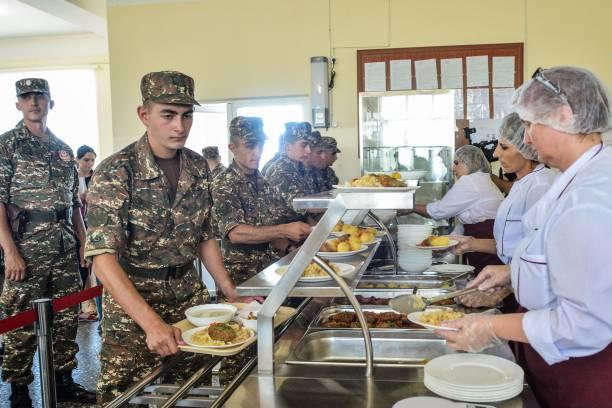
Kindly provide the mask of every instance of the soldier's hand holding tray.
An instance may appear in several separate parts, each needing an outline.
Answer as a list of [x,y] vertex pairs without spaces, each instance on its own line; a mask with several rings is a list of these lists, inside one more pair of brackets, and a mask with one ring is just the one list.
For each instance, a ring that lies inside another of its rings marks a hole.
[[26,265],[24,260],[17,250],[13,253],[5,252],[4,256],[5,268],[5,274],[6,278],[10,281],[21,281],[25,279],[26,275]]
[[184,344],[181,335],[180,329],[167,324],[160,319],[145,330],[147,347],[152,351],[157,353],[163,357],[177,353],[179,350],[178,346]]
[[303,240],[308,237],[312,230],[312,226],[300,221],[296,221],[298,222],[293,222],[285,225],[285,231],[286,237],[292,241],[298,242]]

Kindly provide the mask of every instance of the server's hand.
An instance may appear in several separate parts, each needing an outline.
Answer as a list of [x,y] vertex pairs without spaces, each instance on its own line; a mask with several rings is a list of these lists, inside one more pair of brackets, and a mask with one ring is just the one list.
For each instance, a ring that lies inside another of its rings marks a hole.
[[459,329],[457,331],[441,330],[436,330],[436,334],[445,338],[449,347],[453,349],[466,351],[476,353],[502,343],[502,340],[496,335],[490,315],[472,314],[468,314],[461,319],[442,323],[443,326]]
[[146,343],[149,350],[159,354],[163,357],[177,353],[179,350],[178,346],[184,344],[181,337],[181,331],[177,328],[167,324],[161,320],[159,322],[150,326],[150,327],[146,332]]
[[477,287],[481,291],[486,291],[495,288],[503,287],[510,284],[510,265],[489,265],[482,269],[482,270],[475,279],[469,282],[467,286],[468,288]]
[[460,241],[457,245],[451,248],[451,252],[455,255],[461,255],[466,253],[473,252],[472,245],[474,241],[474,237],[469,236],[457,235],[452,235],[448,238]]
[[4,257],[5,277],[10,281],[21,281],[25,279],[26,275],[26,264],[22,256],[17,252],[11,253],[5,252]]

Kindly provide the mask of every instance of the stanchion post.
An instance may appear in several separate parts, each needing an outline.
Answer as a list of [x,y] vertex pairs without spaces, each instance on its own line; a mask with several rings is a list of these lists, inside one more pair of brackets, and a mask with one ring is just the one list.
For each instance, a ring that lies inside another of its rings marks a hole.
[[35,322],[39,360],[39,365],[41,388],[41,396],[43,408],[56,408],[56,390],[54,366],[53,355],[52,330],[52,320],[53,316],[52,307],[52,300],[47,298],[34,300],[32,303],[37,315],[36,324]]

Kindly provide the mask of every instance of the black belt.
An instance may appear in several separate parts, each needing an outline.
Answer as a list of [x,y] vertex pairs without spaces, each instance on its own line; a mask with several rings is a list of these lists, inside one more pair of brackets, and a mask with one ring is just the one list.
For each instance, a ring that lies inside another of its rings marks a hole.
[[71,215],[71,211],[70,207],[65,209],[56,211],[51,211],[25,210],[26,222],[47,222],[56,223],[62,221],[70,221]]
[[158,268],[154,268],[150,269],[137,267],[129,263],[123,259],[119,259],[119,262],[128,275],[142,278],[163,280],[176,279],[180,278],[193,268],[193,260],[182,265],[173,266]]
[[234,244],[228,239],[222,239],[222,248],[226,250],[250,251],[265,251],[269,249],[269,243],[255,244]]

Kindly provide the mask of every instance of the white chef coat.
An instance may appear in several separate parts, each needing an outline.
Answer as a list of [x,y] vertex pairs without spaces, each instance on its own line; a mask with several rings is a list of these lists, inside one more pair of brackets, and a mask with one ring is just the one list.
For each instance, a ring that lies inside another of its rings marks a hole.
[[494,219],[500,205],[504,198],[501,192],[491,180],[490,174],[478,171],[474,173],[462,176],[456,182],[443,198],[437,201],[427,204],[426,208],[429,216],[435,220],[447,218],[455,217],[463,224],[475,224],[490,219]]
[[495,220],[493,231],[497,250],[497,255],[504,264],[510,264],[514,250],[524,237],[523,229],[521,223],[522,217],[544,194],[552,184],[559,172],[546,168],[543,164],[539,164],[528,174],[519,180],[514,182],[508,195],[503,201],[499,207]]
[[547,363],[552,364],[576,357],[592,355],[604,349],[612,340],[612,263],[610,258],[612,230],[612,148],[597,145],[585,153],[557,178],[545,195],[522,218],[527,235],[514,252],[511,267],[511,279],[517,301],[528,310],[523,319],[523,329],[531,345]]

